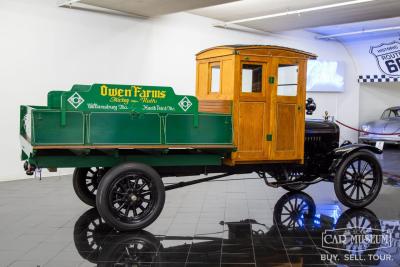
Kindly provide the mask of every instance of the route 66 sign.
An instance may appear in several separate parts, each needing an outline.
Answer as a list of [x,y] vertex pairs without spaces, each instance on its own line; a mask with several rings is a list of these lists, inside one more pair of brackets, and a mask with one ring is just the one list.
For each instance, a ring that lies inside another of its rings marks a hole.
[[377,61],[378,65],[382,72],[390,76],[400,77],[400,42],[395,41],[388,43],[383,43],[377,46],[370,46],[370,53],[375,56]]

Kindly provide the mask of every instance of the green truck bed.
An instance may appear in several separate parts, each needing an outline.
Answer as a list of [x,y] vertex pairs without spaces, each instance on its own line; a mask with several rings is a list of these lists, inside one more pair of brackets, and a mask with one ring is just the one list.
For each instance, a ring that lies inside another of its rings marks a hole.
[[[221,151],[225,152],[234,149],[232,142],[232,114],[198,113],[198,99],[192,96],[176,95],[171,87],[162,87],[127,85],[95,84],[90,86],[84,85],[74,85],[70,91],[52,91],[48,93],[48,101],[47,106],[21,106],[20,117],[20,129],[21,141],[23,149],[22,158],[36,165],[39,155],[59,158],[66,155],[67,151],[75,151],[76,156],[81,156],[77,151],[86,151],[86,156],[94,154],[92,150],[111,149],[164,149],[201,148],[205,150]],[[42,160],[42,167],[75,167],[68,163],[47,163]],[[138,155],[132,151],[130,155]],[[220,159],[221,154],[217,153]]]

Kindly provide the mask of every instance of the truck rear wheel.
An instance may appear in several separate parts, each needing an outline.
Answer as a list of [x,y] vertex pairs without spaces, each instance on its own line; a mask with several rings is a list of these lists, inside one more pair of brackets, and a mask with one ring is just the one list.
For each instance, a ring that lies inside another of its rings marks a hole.
[[96,207],[96,196],[98,185],[100,181],[103,176],[108,170],[104,168],[95,167],[90,168],[75,168],[73,175],[73,187],[76,194],[79,198],[81,200],[85,203],[92,207]]
[[97,193],[96,200],[96,205],[100,215],[111,226],[120,231],[129,231],[142,229],[151,224],[160,214],[163,208],[165,200],[165,190],[160,175],[152,168],[144,164],[136,163],[124,163],[111,169],[106,174],[100,182]]
[[361,150],[350,155],[341,162],[335,175],[334,182],[335,193],[340,202],[346,206],[352,208],[361,208],[366,206],[372,202],[378,195],[383,181],[382,172],[379,161],[376,158],[372,152],[365,150]]

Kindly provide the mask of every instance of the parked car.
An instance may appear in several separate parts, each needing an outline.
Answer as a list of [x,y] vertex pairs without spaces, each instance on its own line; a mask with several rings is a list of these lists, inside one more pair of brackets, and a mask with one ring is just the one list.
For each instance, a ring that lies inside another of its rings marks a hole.
[[[366,143],[374,143],[378,141],[384,141],[385,143],[396,144],[400,144],[400,106],[392,107],[385,110],[379,120],[371,121],[361,126],[363,131],[360,135],[360,141]],[[392,135],[392,133],[396,133]]]

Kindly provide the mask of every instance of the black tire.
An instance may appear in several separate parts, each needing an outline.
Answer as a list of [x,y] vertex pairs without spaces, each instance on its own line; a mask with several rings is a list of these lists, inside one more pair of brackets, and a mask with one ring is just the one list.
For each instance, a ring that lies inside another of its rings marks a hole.
[[378,265],[381,261],[369,257],[375,255],[381,244],[373,242],[368,243],[368,241],[364,240],[356,242],[352,237],[363,232],[368,235],[368,234],[377,236],[381,234],[381,226],[380,221],[372,211],[365,209],[349,209],[340,216],[338,220],[335,228],[343,232],[343,236],[346,236],[346,240],[344,244],[337,245],[337,249],[335,251],[338,255],[339,260],[338,264],[347,264],[346,255],[351,254],[356,255],[362,265],[362,266],[373,265]]
[[74,243],[77,250],[81,257],[93,263],[97,263],[101,254],[103,250],[104,242],[103,242],[106,238],[113,230],[100,216],[95,208],[92,208],[81,215],[75,224],[74,229]]
[[73,187],[76,194],[79,198],[81,200],[89,206],[96,207],[96,196],[98,185],[100,181],[103,176],[108,170],[104,168],[93,167],[91,168],[75,168],[73,175]]
[[308,195],[302,192],[300,193],[288,193],[284,195],[279,199],[275,205],[273,213],[274,222],[282,231],[286,230],[293,231],[304,228],[309,226],[308,220],[314,218],[316,213],[316,206],[314,200]]
[[160,214],[163,208],[165,200],[165,189],[160,176],[152,167],[139,163],[123,163],[113,168],[107,172],[100,182],[97,193],[96,200],[96,205],[100,215],[111,226],[120,231],[130,231],[142,229],[151,224]]
[[[382,170],[379,162],[371,151],[361,150],[351,154],[341,162],[336,172],[334,180],[334,187],[336,195],[340,202],[344,205],[351,208],[361,208],[370,204],[378,195],[383,181],[382,174]],[[355,198],[353,198],[354,193],[356,193]]]
[[110,262],[112,262],[112,266],[154,266],[163,265],[161,255],[157,252],[162,251],[162,246],[159,239],[158,239],[152,234],[143,230],[132,233],[120,233],[110,237],[107,243],[103,248],[102,253],[99,259],[98,267],[103,266],[110,266]]

